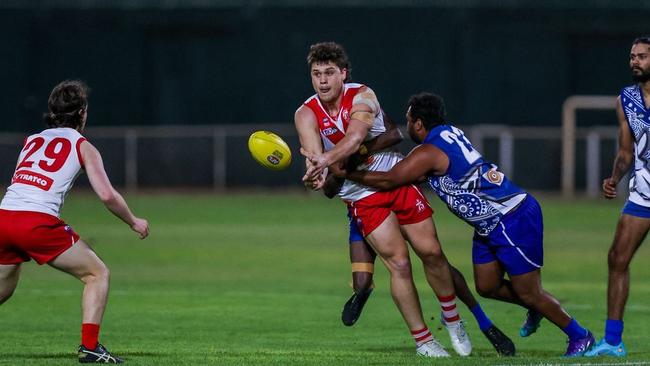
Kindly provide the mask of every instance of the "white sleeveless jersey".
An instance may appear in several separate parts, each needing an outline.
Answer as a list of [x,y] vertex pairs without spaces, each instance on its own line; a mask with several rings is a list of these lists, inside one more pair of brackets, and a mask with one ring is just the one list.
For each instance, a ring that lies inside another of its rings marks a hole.
[[86,139],[79,132],[71,128],[52,128],[26,138],[24,146],[19,156],[18,161],[11,183],[0,205],[0,209],[16,211],[34,211],[48,214],[58,217],[66,195],[70,189],[83,166],[79,145]]
[[[354,97],[364,85],[353,83],[344,84],[344,86],[341,108],[337,116],[330,116],[320,102],[316,94],[304,102],[305,106],[311,109],[316,116],[325,151],[331,150],[345,135],[350,119],[350,112]],[[400,153],[392,151],[382,151],[370,155],[364,163],[357,167],[358,170],[377,171],[388,171],[404,157]],[[346,179],[338,195],[344,200],[354,202],[375,193],[377,190]],[[371,140],[386,131],[382,113],[378,113],[364,141]]]
[[635,155],[634,168],[630,173],[629,190],[629,200],[634,203],[646,207],[650,207],[650,108],[646,108],[642,92],[638,84],[623,88],[620,94],[620,99],[623,110],[629,126],[634,136],[634,157]]

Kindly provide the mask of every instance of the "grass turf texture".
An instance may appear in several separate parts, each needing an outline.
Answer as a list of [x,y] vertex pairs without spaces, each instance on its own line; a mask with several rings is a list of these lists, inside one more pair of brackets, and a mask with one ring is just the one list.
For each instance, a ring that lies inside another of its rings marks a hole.
[[[491,300],[479,299],[486,313],[516,343],[518,355],[514,358],[499,358],[479,330],[470,312],[461,303],[460,308],[475,347],[471,357],[434,360],[416,357],[412,340],[390,297],[388,275],[382,264],[376,263],[376,288],[356,326],[344,327],[340,320],[341,307],[351,293],[345,209],[340,202],[311,194],[167,195],[143,195],[127,197],[136,213],[151,220],[151,237],[141,242],[125,225],[110,215],[92,195],[76,192],[67,201],[62,216],[99,254],[112,270],[111,291],[100,339],[111,350],[132,365],[428,365],[617,364],[624,362],[643,364],[650,358],[649,334],[650,322],[650,261],[647,244],[639,250],[632,265],[632,285],[626,313],[624,338],[630,354],[627,359],[562,359],[566,336],[545,319],[537,333],[524,340],[517,335],[526,310]],[[543,272],[544,287],[556,296],[568,311],[599,338],[603,335],[605,311],[606,256],[622,201],[608,202],[601,200],[564,202],[554,197],[539,197],[545,216],[545,266]],[[76,364],[75,350],[79,342],[81,284],[68,275],[31,262],[25,265],[15,296],[1,307],[0,364]],[[450,214],[437,199],[432,199],[437,227],[447,256],[465,275],[473,289],[471,262],[471,229]],[[425,315],[434,335],[452,352],[446,331],[439,326],[439,307],[422,274],[421,265],[413,255],[414,271]]]

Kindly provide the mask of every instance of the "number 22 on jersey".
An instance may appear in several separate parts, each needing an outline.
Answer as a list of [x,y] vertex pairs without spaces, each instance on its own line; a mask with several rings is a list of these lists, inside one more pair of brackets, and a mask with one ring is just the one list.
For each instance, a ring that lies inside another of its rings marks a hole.
[[481,154],[476,150],[472,146],[468,139],[466,138],[461,130],[454,126],[451,126],[452,131],[446,130],[442,131],[440,134],[443,140],[450,144],[456,144],[460,149],[463,155],[469,164],[473,163],[480,158],[481,158]]

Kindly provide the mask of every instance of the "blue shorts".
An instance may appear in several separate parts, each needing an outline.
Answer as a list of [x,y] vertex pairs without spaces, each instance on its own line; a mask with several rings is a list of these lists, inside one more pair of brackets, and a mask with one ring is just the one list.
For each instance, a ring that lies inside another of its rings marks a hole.
[[348,210],[348,217],[350,230],[349,235],[349,243],[351,244],[354,242],[360,241],[364,241],[364,238],[355,221],[352,217]]
[[644,218],[650,218],[650,208],[643,206],[639,205],[628,200],[624,206],[622,210],[622,214],[627,214],[633,216]]
[[536,199],[528,193],[527,197],[516,210],[505,215],[497,227],[487,236],[474,235],[472,254],[474,264],[482,264],[497,261],[504,266],[507,273],[511,275],[521,275],[543,267],[543,219],[541,209]]

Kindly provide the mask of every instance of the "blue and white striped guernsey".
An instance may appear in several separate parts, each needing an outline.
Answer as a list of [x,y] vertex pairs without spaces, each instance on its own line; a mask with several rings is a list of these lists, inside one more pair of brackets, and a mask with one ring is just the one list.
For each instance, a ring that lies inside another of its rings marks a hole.
[[639,205],[646,207],[650,207],[650,143],[649,139],[650,125],[650,111],[645,106],[642,91],[637,84],[622,89],[620,99],[626,119],[635,139],[634,149],[635,155],[634,169],[630,173],[629,189],[630,195],[629,200]]
[[489,234],[499,223],[503,216],[517,207],[526,197],[526,192],[511,182],[503,173],[499,171],[497,166],[483,159],[482,155],[476,151],[460,129],[450,125],[439,125],[430,131],[423,143],[433,145],[442,150],[449,157],[449,166],[445,175],[439,176],[429,176],[429,182],[432,188],[453,213],[474,227],[477,233],[484,236]]

